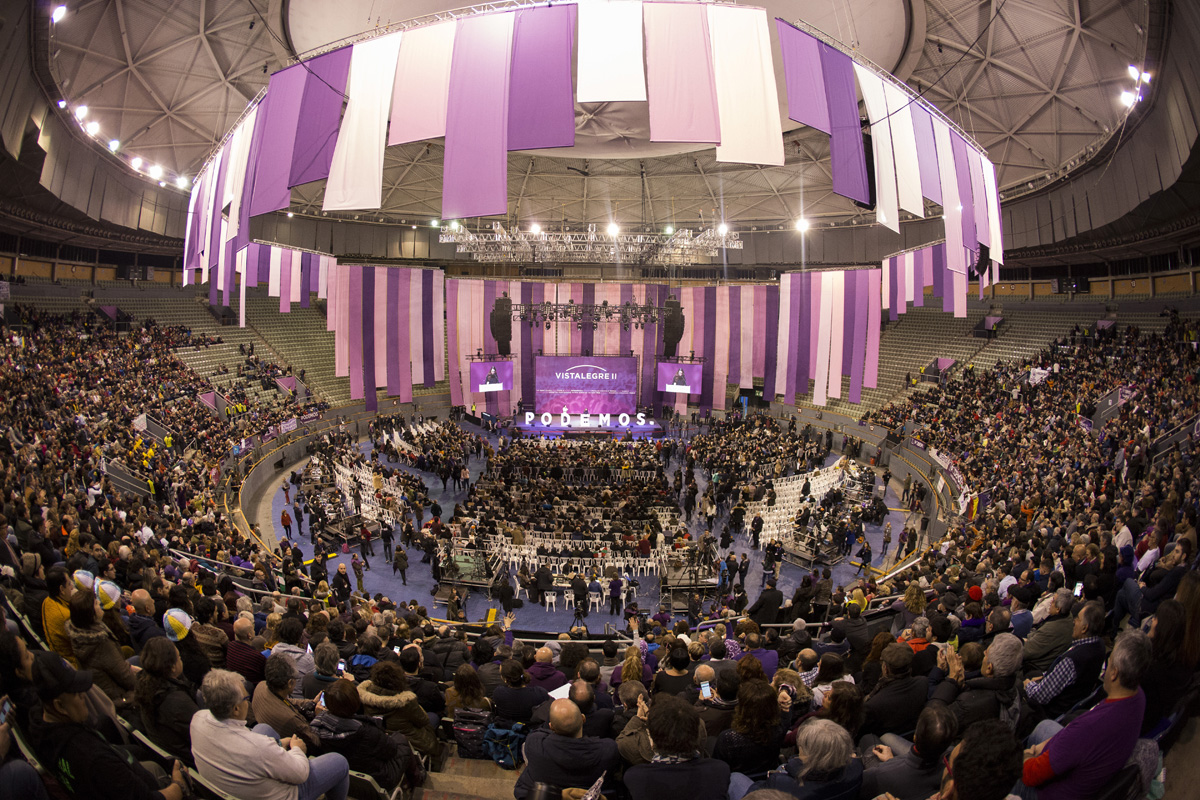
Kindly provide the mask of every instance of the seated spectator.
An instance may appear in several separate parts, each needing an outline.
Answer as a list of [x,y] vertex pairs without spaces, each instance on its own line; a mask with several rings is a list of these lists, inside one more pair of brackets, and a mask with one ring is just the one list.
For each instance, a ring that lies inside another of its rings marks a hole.
[[240,618],[233,623],[234,639],[229,642],[226,651],[226,668],[241,675],[254,687],[263,679],[266,658],[259,649],[253,646],[252,641],[254,634],[254,624],[250,619]]
[[192,617],[180,608],[171,608],[163,616],[164,626],[167,636],[176,646],[183,660],[184,674],[193,685],[200,685],[204,676],[211,668],[211,662],[191,632]]
[[37,658],[34,668],[34,680],[41,703],[41,716],[31,717],[29,734],[32,746],[43,764],[47,765],[56,779],[72,797],[106,800],[182,800],[185,794],[182,762],[176,761],[169,777],[156,764],[151,768],[130,759],[126,752],[113,746],[91,725],[87,695],[92,686],[92,672],[85,670],[76,670],[59,657]]
[[503,685],[497,688],[492,697],[494,710],[498,718],[510,722],[529,722],[536,707],[549,699],[549,694],[544,688],[530,685],[529,676],[518,661],[509,658],[501,667]]
[[1139,687],[1150,666],[1153,650],[1149,637],[1137,630],[1127,630],[1118,637],[1102,679],[1107,698],[1064,726],[1052,720],[1042,721],[1029,737],[1021,779],[1024,786],[1021,796],[1029,800],[1084,800],[1099,795],[1128,760],[1134,749],[1145,712],[1145,695]]
[[22,729],[27,729],[30,714],[38,703],[37,690],[33,680],[35,656],[21,637],[6,629],[0,629],[0,684],[5,694],[14,705],[15,720]]
[[491,702],[485,695],[483,685],[474,667],[468,663],[464,663],[455,670],[452,685],[447,688],[445,697],[446,703],[446,716],[453,718],[455,710],[459,708],[481,711],[490,711],[492,706]]
[[616,745],[612,740],[583,737],[583,716],[574,702],[560,698],[551,704],[548,725],[531,731],[525,742],[523,752],[527,763],[516,783],[513,793],[516,800],[527,800],[536,783],[546,783],[561,789],[589,787],[607,771],[611,776],[621,764]]
[[530,685],[544,689],[548,692],[567,684],[567,679],[564,674],[553,665],[553,651],[547,647],[538,648],[535,654],[535,663],[529,667]]
[[1016,672],[1020,667],[1022,655],[1022,643],[1014,634],[999,634],[985,652],[979,677],[967,678],[961,657],[949,651],[941,658],[949,678],[938,683],[932,694],[931,701],[947,704],[955,718],[959,729],[965,730],[976,722],[996,719],[1013,708],[1016,700]]
[[597,708],[614,708],[614,702],[608,686],[600,679],[600,667],[593,658],[587,657],[580,662],[577,668],[577,676],[591,685],[595,694]]
[[751,680],[742,682],[739,688],[736,708],[730,727],[717,736],[713,750],[713,757],[725,761],[733,772],[741,773],[753,780],[762,780],[768,771],[777,767],[784,735],[778,697],[774,689],[766,681]]
[[101,621],[102,610],[99,598],[93,592],[78,590],[71,597],[69,604],[70,618],[65,624],[65,631],[70,641],[71,649],[81,668],[92,671],[94,682],[112,701],[120,712],[133,704],[134,672],[122,653],[116,639],[108,628]]
[[229,639],[226,633],[214,624],[217,606],[213,599],[202,596],[195,601],[194,606],[195,613],[192,629],[192,634],[200,645],[214,668],[225,668],[226,662],[226,650],[229,643]]
[[141,670],[137,675],[135,693],[143,724],[150,739],[168,752],[190,764],[191,760],[189,727],[193,716],[198,709],[195,699],[195,689],[183,675],[183,663],[176,648],[166,637],[153,637],[147,641],[140,658]]
[[934,704],[924,709],[918,719],[913,745],[909,744],[892,733],[882,737],[896,747],[883,743],[873,746],[870,750],[875,759],[867,764],[859,797],[866,800],[888,793],[898,800],[925,800],[938,791],[942,779],[943,756],[956,738],[959,729],[954,716],[944,705]]
[[814,719],[802,725],[797,733],[796,743],[798,751],[797,757],[790,759],[786,767],[786,775],[776,771],[764,780],[754,783],[746,776],[736,773],[730,777],[729,800],[740,800],[747,792],[759,789],[774,789],[788,793],[802,800],[821,800],[838,798],[857,799],[863,779],[863,764],[854,754],[853,742],[843,728],[828,720]]
[[624,782],[633,800],[654,800],[661,797],[675,795],[693,800],[723,800],[727,797],[730,775],[728,763],[717,759],[704,757],[697,747],[703,727],[696,709],[674,697],[660,695],[648,711],[645,723],[654,756],[648,763],[632,766],[625,772]]
[[128,626],[133,648],[136,653],[140,653],[149,639],[156,637],[166,637],[165,632],[155,619],[155,605],[150,593],[144,589],[136,589],[131,596],[131,603],[134,609],[133,613],[128,616]]
[[1050,603],[1050,613],[1046,620],[1025,639],[1023,672],[1028,676],[1040,674],[1049,668],[1058,656],[1067,650],[1071,643],[1074,621],[1070,615],[1074,602],[1074,598],[1070,590],[1063,588],[1055,592]]
[[672,647],[667,656],[665,663],[665,667],[655,674],[652,680],[650,688],[652,696],[660,694],[680,695],[692,687],[692,676],[688,670],[690,660],[687,648],[680,643]]
[[[314,699],[325,689],[343,677],[338,668],[340,656],[336,647],[328,641],[323,641],[313,650],[314,671],[302,679],[302,697],[307,700]],[[349,680],[353,683],[353,676],[349,676]]]
[[379,636],[368,634],[362,634],[357,641],[356,653],[347,660],[347,671],[354,676],[355,680],[361,683],[369,678],[371,670],[383,654],[384,643]]
[[314,718],[312,728],[321,739],[323,752],[343,754],[348,762],[351,770],[368,774],[389,792],[397,786],[405,773],[409,756],[399,745],[405,741],[401,734],[388,735],[375,721],[358,716],[362,705],[359,693],[352,681],[340,679],[331,682],[324,690],[325,711]]
[[759,660],[768,680],[772,679],[778,666],[778,653],[773,650],[768,650],[762,646],[762,634],[750,632],[745,635],[744,642],[745,649],[742,658],[751,656]]
[[281,620],[278,629],[279,642],[271,650],[271,655],[282,655],[290,660],[295,670],[297,679],[293,692],[293,698],[302,699],[302,679],[315,670],[312,654],[299,644],[304,633],[304,624],[298,617],[286,617]]
[[710,683],[711,696],[707,698],[702,696],[696,701],[695,706],[702,724],[706,728],[708,737],[715,737],[730,727],[737,704],[739,680],[735,671],[724,670],[716,674],[715,682]]
[[1149,669],[1141,684],[1146,697],[1146,710],[1141,733],[1143,737],[1163,728],[1166,719],[1178,701],[1187,692],[1195,665],[1188,663],[1184,650],[1184,640],[1186,629],[1186,618],[1183,605],[1173,598],[1162,601],[1150,621],[1149,635],[1153,649],[1153,658]]
[[1104,644],[1100,637],[1104,624],[1104,608],[1099,602],[1091,602],[1084,605],[1075,618],[1072,633],[1073,640],[1069,648],[1057,658],[1043,676],[1028,679],[1024,686],[1026,695],[1031,704],[1049,717],[1059,716],[1092,693],[1098,682],[1105,656]]
[[358,687],[359,696],[367,714],[383,716],[386,731],[403,733],[413,750],[432,757],[440,755],[442,748],[436,737],[435,720],[420,706],[417,696],[409,687],[409,679],[399,665],[391,661],[379,661],[372,667],[369,679],[362,682]]
[[[205,677],[201,690],[206,708],[195,715],[191,725],[192,751],[199,773],[217,788],[235,797],[274,798],[294,798],[298,800],[317,800],[323,793],[327,800],[346,800],[349,787],[349,767],[346,758],[339,753],[328,753],[316,758],[307,757],[307,742],[297,735],[284,738],[268,725],[260,722],[252,731],[245,728],[251,704],[241,676],[228,670],[212,670]],[[291,663],[281,656],[267,661],[267,681],[281,666],[291,670]]]
[[879,682],[864,701],[865,720],[862,732],[879,736],[888,732],[906,733],[914,728],[917,719],[928,698],[928,679],[924,677],[914,677],[910,671],[914,656],[913,651],[906,644],[892,643],[885,648],[882,655],[883,673]]
[[53,567],[46,574],[45,580],[47,595],[42,604],[41,611],[44,638],[48,646],[74,666],[78,666],[66,628],[70,615],[69,601],[75,589],[75,583],[64,567]]
[[435,721],[441,717],[445,710],[445,701],[443,691],[439,683],[423,676],[424,668],[423,651],[419,645],[409,644],[402,649],[399,656],[399,663],[405,674],[409,688],[416,696],[419,704]]
[[1009,588],[1008,593],[1010,600],[1010,608],[1011,616],[1010,623],[1013,633],[1023,640],[1027,638],[1031,632],[1033,624],[1033,616],[1030,610],[1034,602],[1034,592],[1029,586],[1017,585]]
[[973,725],[945,759],[940,796],[941,800],[1005,800],[1021,777],[1021,748],[1008,726],[998,720]]
[[843,681],[851,683],[855,682],[853,676],[845,672],[843,658],[833,653],[826,653],[820,657],[819,664],[811,687],[813,691],[813,704],[819,706],[823,703],[823,696],[835,682]]
[[324,709],[319,705],[315,705],[309,701],[295,700],[296,673],[292,661],[285,654],[276,654],[267,659],[264,671],[264,680],[254,688],[252,696],[253,715],[257,722],[268,725],[282,738],[297,736],[304,741],[307,750],[320,750],[320,740],[310,728],[310,719]]

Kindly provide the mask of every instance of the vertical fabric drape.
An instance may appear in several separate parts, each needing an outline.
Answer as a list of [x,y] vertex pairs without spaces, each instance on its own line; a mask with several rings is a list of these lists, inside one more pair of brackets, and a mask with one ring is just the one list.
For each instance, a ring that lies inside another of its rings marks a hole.
[[790,119],[812,127],[827,134],[831,134],[831,121],[818,40],[777,17],[776,26],[781,46],[788,103],[788,115]]
[[854,68],[870,122],[876,184],[876,214],[877,222],[899,234],[899,212],[895,165],[884,85],[884,80],[868,68],[855,63]]
[[716,161],[783,166],[784,158],[778,97],[766,13],[760,8],[706,5],[712,50],[721,139],[716,151]]
[[579,38],[577,58],[576,102],[583,103],[627,101],[646,101],[647,95],[643,58],[642,3],[638,0],[587,0],[578,4],[578,20]]
[[650,2],[644,5],[647,81],[649,102],[650,136],[652,141],[720,143],[720,129],[707,15],[704,5]]
[[446,136],[447,110],[451,65],[457,22],[451,21],[416,28],[404,32],[396,65],[387,145],[394,145]]
[[508,150],[519,150],[573,146],[575,139],[575,118],[572,79],[572,60],[576,5],[521,8],[515,12],[508,118]]
[[341,118],[352,51],[352,47],[345,47],[305,62],[305,80],[292,155],[288,186],[292,187],[328,177]]

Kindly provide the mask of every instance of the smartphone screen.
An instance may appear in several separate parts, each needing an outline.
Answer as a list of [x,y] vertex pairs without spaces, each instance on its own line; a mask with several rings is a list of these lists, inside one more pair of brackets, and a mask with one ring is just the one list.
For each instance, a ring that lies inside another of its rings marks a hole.
[[1076,584],[1074,592],[1074,597],[1083,597],[1083,592],[1084,587],[1082,580]]
[[317,695],[314,702],[318,705],[323,705],[323,691]]
[[345,672],[346,664],[345,660],[338,660],[337,670],[340,672]]
[[400,655],[402,647],[398,645],[393,648],[395,653],[398,655]]
[[709,681],[703,681],[700,685],[700,694],[703,699],[711,699],[713,695]]
[[4,724],[7,720],[13,708],[13,704],[10,699],[5,699],[3,703],[0,706],[0,724]]

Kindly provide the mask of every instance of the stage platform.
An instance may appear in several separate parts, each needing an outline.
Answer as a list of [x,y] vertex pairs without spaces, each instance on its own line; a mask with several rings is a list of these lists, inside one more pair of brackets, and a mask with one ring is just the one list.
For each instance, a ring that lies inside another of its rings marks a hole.
[[611,424],[602,426],[597,415],[591,414],[588,423],[584,423],[581,415],[571,415],[568,424],[563,424],[561,415],[553,415],[550,424],[543,424],[541,417],[535,417],[532,424],[525,424],[525,415],[517,414],[508,427],[513,431],[519,431],[522,437],[555,439],[560,438],[568,438],[623,439],[627,434],[636,439],[650,439],[661,438],[666,433],[660,424],[646,416],[643,424],[638,425],[635,415],[631,415],[630,425],[620,427],[617,415],[612,415]]

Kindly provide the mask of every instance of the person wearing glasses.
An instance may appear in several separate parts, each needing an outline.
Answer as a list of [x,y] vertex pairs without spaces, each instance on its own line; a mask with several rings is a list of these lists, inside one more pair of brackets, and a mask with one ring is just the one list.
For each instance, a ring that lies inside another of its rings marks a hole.
[[346,800],[349,787],[349,766],[346,758],[338,753],[329,753],[313,758],[308,757],[306,741],[295,735],[283,740],[271,726],[260,723],[252,729],[245,728],[251,702],[244,679],[236,673],[215,668],[205,675],[201,689],[206,708],[196,713],[191,724],[192,753],[201,776],[225,793],[238,797],[253,797],[265,800],[315,800],[323,794],[330,800]]

